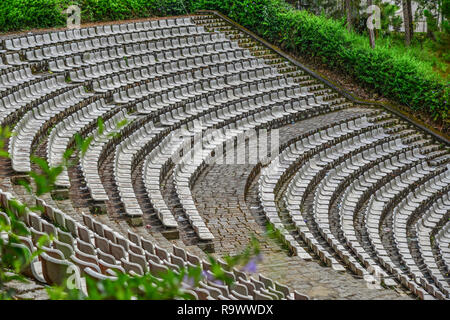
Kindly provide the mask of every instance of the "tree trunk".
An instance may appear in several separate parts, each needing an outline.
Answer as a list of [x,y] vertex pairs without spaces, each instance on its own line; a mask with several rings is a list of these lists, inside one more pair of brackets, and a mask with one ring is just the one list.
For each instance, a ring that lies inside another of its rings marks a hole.
[[[373,29],[369,29],[369,38],[370,44],[373,49],[375,49],[375,30]],[[368,6],[369,8],[372,4],[372,0],[368,0]]]
[[402,0],[403,12],[403,16],[405,32],[405,44],[406,46],[410,46],[413,36],[413,30],[412,11],[411,0]]
[[352,29],[352,11],[351,0],[345,0],[345,8],[347,20],[347,27],[348,31],[351,31]]

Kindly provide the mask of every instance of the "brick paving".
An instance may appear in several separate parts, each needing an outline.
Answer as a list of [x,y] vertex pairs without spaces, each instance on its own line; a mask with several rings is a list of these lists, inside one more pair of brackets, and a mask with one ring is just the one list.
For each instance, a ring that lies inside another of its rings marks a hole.
[[[325,266],[316,259],[312,261],[305,261],[298,257],[289,255],[276,240],[268,238],[265,234],[265,219],[259,207],[257,196],[257,182],[258,177],[254,178],[245,199],[245,188],[250,174],[254,165],[233,165],[215,164],[207,167],[198,178],[193,190],[193,195],[199,212],[215,237],[214,243],[216,256],[232,255],[240,252],[247,246],[252,235],[256,236],[260,243],[264,259],[259,266],[259,271],[268,276],[316,299],[411,299],[408,295],[397,289],[393,290],[381,288],[377,289],[369,289],[365,281],[357,278],[349,272],[339,272]],[[280,128],[280,144],[307,131],[363,113],[372,111],[368,109],[350,109],[303,121]]]

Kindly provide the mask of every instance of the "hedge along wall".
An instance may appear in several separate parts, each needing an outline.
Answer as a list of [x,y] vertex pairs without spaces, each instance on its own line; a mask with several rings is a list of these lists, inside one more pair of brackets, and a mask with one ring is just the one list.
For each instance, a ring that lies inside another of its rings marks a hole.
[[63,26],[66,18],[61,11],[71,4],[78,4],[82,9],[82,22],[130,19],[140,17],[178,15],[199,10],[217,10],[280,47],[295,54],[319,57],[330,67],[350,74],[359,82],[375,90],[381,94],[409,107],[414,111],[421,111],[427,113],[435,120],[449,123],[448,110],[449,86],[435,75],[430,66],[416,59],[406,52],[398,52],[383,46],[377,46],[375,50],[370,48],[367,37],[348,32],[342,22],[337,21],[294,9],[282,0],[0,0],[0,30],[17,30],[27,28]]
[[61,27],[66,24],[66,15],[62,12],[70,5],[78,5],[82,11],[82,22],[111,21],[154,16],[181,15],[191,10],[191,0],[0,0],[0,31],[7,31],[20,30],[34,28]]
[[0,30],[3,31],[20,30],[26,28],[43,28],[63,25],[66,19],[61,12],[61,8],[62,0],[0,0]]
[[419,61],[406,52],[398,52],[383,46],[378,46],[374,49],[370,48],[368,37],[348,32],[342,22],[294,9],[281,0],[244,0],[240,1],[222,0],[198,0],[193,3],[193,9],[212,9],[217,10],[268,40],[286,50],[299,55],[308,55],[321,58],[323,62],[332,68],[345,72],[351,75],[359,82],[375,90],[379,93],[409,107],[414,111],[422,111],[429,114],[435,121],[442,121],[448,124],[448,110],[449,86],[434,74],[431,66]]

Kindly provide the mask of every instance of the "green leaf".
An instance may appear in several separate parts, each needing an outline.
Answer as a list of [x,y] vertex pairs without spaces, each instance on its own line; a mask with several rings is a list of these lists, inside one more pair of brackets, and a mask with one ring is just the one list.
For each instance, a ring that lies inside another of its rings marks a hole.
[[98,117],[97,121],[98,133],[99,135],[103,135],[104,129],[104,122],[102,117]]
[[121,121],[117,123],[116,128],[119,129],[120,129],[128,124],[129,120],[128,122],[128,119],[125,119],[121,120]]
[[89,136],[88,138],[83,141],[81,147],[81,152],[83,158],[93,140],[93,136]]
[[33,193],[31,192],[33,192],[31,187],[29,183],[25,180],[22,179],[17,182],[17,183],[25,188],[28,193],[31,194]]
[[73,155],[74,151],[74,149],[68,149],[64,152],[63,157],[63,158],[66,162],[67,163],[72,155]]
[[10,158],[10,156],[8,152],[3,150],[0,150],[0,157],[6,158]]

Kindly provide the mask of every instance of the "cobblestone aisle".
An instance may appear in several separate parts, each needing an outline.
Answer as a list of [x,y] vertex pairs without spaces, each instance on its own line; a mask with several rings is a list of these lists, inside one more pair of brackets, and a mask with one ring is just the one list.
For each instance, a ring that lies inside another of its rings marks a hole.
[[[365,281],[357,278],[347,272],[339,272],[324,266],[318,261],[305,261],[297,257],[291,257],[276,241],[265,236],[265,219],[260,212],[257,199],[257,176],[253,182],[248,192],[247,199],[244,198],[245,186],[253,165],[232,165],[216,164],[208,167],[199,177],[194,187],[193,194],[199,211],[215,238],[214,244],[217,257],[238,253],[248,245],[251,235],[255,235],[260,242],[264,258],[259,271],[275,280],[288,285],[316,299],[411,299],[405,293],[383,288],[375,289],[369,289]],[[338,113],[325,115],[311,120],[304,121],[284,127],[280,129],[280,144],[285,142],[294,137],[315,128],[353,116],[360,112],[368,111],[366,109],[353,109]]]

